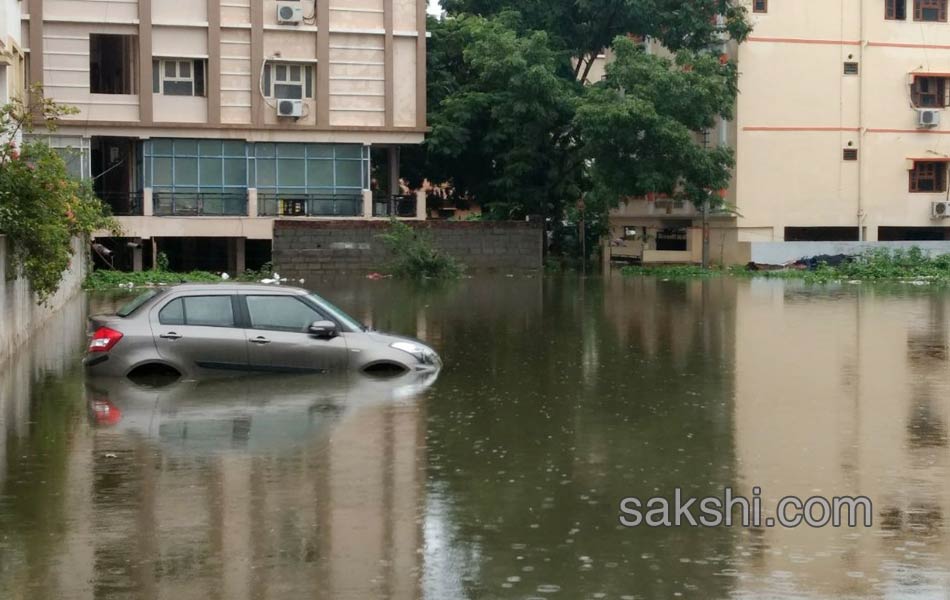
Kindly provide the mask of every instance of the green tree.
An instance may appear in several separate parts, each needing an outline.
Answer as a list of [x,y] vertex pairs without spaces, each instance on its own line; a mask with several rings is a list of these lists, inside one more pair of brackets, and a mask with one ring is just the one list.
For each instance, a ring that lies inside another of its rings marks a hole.
[[63,160],[57,152],[41,141],[15,142],[21,133],[32,134],[34,123],[40,123],[49,131],[54,131],[59,118],[74,111],[42,97],[41,89],[33,88],[29,101],[16,100],[0,108],[0,136],[5,142],[0,145],[0,232],[8,237],[14,265],[18,272],[28,280],[39,301],[43,302],[56,291],[73,255],[72,238],[89,236],[95,230],[108,229],[115,231],[119,228],[89,185],[71,177]]
[[[712,127],[718,117],[731,117],[737,91],[736,65],[721,59],[721,44],[730,39],[741,41],[750,33],[745,11],[735,0],[520,0],[443,0],[448,18],[430,22],[432,37],[429,56],[429,123],[433,131],[422,148],[405,156],[409,171],[417,178],[451,182],[458,197],[476,199],[492,219],[517,219],[536,214],[548,217],[556,236],[564,231],[563,249],[576,248],[580,220],[594,237],[606,230],[608,210],[622,198],[655,192],[679,195],[699,204],[714,191],[728,186],[734,155],[727,149],[703,149],[697,134]],[[584,84],[595,59],[609,47],[614,57],[604,81]],[[647,36],[660,41],[673,53],[670,59],[650,54],[632,40]]]

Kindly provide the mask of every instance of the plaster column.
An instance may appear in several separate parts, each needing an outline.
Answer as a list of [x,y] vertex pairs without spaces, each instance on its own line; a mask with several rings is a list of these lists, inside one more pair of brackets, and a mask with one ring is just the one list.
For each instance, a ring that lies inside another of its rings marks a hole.
[[427,193],[423,190],[418,190],[416,193],[416,220],[427,220],[428,213],[427,212]]
[[371,190],[363,190],[362,194],[363,200],[363,218],[373,218],[373,194]]
[[143,191],[143,216],[149,217],[153,216],[154,212],[153,199],[153,191],[151,187],[146,187]]

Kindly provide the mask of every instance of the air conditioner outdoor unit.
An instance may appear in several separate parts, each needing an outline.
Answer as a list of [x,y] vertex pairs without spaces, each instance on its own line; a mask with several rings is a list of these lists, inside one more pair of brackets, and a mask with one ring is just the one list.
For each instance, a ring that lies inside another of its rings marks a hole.
[[941,116],[939,110],[929,109],[918,109],[918,128],[934,128],[939,126]]
[[950,218],[950,202],[934,202],[932,208],[932,214],[935,219],[946,219]]
[[281,1],[277,2],[277,22],[280,24],[299,24],[303,22],[304,18],[304,12],[301,1]]
[[279,99],[277,102],[277,115],[280,117],[284,117],[301,118],[303,115],[303,101],[294,99]]

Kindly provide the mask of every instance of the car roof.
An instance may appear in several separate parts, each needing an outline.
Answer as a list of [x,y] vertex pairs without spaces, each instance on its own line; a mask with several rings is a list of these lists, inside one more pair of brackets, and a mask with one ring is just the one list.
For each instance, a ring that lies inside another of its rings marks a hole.
[[172,292],[190,291],[241,292],[253,291],[262,292],[282,292],[288,294],[307,294],[310,292],[301,288],[285,286],[247,283],[235,283],[231,282],[227,283],[185,283],[168,286],[167,289]]

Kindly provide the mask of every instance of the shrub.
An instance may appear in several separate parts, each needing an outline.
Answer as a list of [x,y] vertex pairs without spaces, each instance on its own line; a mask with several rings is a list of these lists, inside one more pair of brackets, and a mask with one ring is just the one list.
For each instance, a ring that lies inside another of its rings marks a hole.
[[0,108],[0,137],[10,141],[0,145],[0,231],[9,238],[13,265],[17,273],[28,280],[39,301],[43,302],[56,292],[73,255],[72,241],[74,237],[85,237],[97,230],[108,229],[118,233],[118,225],[108,214],[108,210],[94,194],[90,184],[73,179],[60,155],[46,144],[38,141],[25,142],[18,147],[15,141],[20,133],[31,131],[34,115],[42,115],[48,129],[54,131],[58,117],[75,112],[42,98],[40,88],[34,88],[30,97],[39,99],[29,104],[16,100]]
[[434,279],[448,279],[460,277],[465,267],[453,258],[442,253],[433,247],[431,240],[425,232],[417,230],[404,223],[394,219],[390,221],[389,231],[379,236],[394,256],[387,269],[395,276]]

